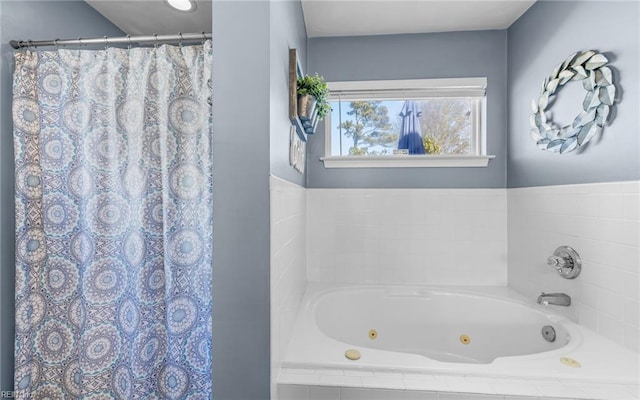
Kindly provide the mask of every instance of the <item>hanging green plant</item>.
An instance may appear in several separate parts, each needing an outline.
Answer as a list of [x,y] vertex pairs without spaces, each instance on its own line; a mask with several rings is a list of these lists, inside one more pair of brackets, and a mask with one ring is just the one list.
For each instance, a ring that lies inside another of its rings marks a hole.
[[328,98],[329,94],[329,90],[324,78],[316,73],[313,75],[307,75],[297,78],[297,93],[298,97],[311,96],[315,99],[315,107],[318,119],[322,120],[327,113],[331,110]]

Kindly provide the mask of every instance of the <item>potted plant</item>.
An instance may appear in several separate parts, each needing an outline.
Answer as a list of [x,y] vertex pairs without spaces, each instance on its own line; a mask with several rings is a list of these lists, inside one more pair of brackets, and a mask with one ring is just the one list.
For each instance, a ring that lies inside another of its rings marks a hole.
[[323,77],[317,74],[313,75],[307,75],[297,78],[297,97],[298,115],[305,129],[315,126],[316,120],[322,120],[326,114],[330,111],[330,106],[328,100],[329,90]]

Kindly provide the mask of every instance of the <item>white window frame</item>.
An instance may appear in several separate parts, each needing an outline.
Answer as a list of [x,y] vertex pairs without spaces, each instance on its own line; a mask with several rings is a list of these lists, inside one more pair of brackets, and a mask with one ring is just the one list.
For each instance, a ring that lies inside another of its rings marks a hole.
[[472,97],[472,126],[471,149],[474,154],[464,155],[395,155],[373,156],[354,156],[350,155],[338,156],[331,155],[332,124],[330,112],[325,118],[325,156],[320,158],[324,163],[325,168],[361,168],[398,167],[486,167],[491,159],[496,156],[486,154],[486,94],[487,80],[485,76],[475,78],[459,78],[400,80],[327,82],[330,92],[329,100],[336,100],[345,96],[348,100],[363,99],[383,99],[387,100],[413,98],[454,97]]

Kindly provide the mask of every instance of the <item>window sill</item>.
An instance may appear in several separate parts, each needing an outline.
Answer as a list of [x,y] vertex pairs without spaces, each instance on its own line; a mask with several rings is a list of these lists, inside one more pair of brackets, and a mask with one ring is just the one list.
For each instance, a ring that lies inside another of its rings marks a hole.
[[492,155],[475,156],[459,155],[435,155],[423,156],[415,155],[411,156],[403,155],[395,155],[391,156],[329,156],[320,158],[324,163],[325,168],[413,168],[436,167],[487,167],[490,160],[496,156]]

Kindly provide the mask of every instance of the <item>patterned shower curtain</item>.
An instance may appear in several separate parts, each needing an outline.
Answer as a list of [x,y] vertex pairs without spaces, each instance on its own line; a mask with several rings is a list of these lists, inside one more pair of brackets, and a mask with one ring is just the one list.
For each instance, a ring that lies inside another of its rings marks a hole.
[[131,49],[28,51],[16,53],[13,103],[16,191],[15,388],[18,398],[103,400],[110,399],[209,399],[211,391],[212,267],[212,180],[210,86],[212,56],[210,40],[198,46],[161,46]]

